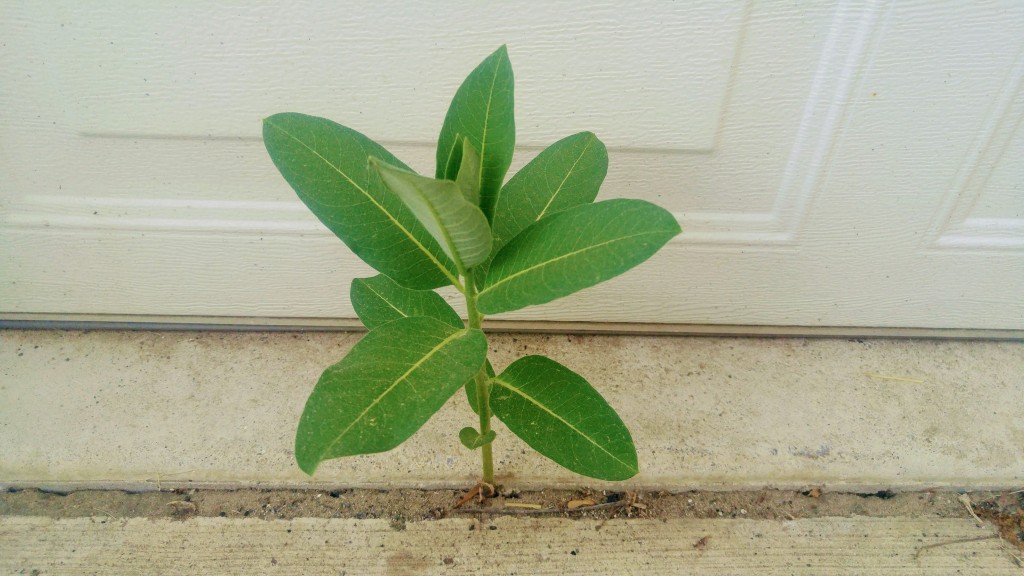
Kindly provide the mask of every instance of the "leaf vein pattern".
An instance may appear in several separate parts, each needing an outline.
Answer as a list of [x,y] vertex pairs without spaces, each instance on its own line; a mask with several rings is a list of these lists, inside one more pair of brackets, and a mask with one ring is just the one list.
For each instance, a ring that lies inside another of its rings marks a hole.
[[483,128],[481,138],[481,149],[479,154],[480,158],[480,169],[478,175],[478,188],[482,189],[484,174],[483,168],[486,155],[485,152],[487,146],[488,128],[490,118],[491,108],[496,82],[501,67],[502,61],[499,59],[495,68],[492,78],[484,115]]
[[583,158],[590,147],[596,138],[590,138],[584,148],[579,154],[570,169],[569,169],[545,206],[535,219],[534,221],[540,220],[546,213],[554,201],[560,193],[568,180],[575,170],[579,163]]
[[616,461],[620,463],[630,470],[636,469],[633,465],[623,461],[595,440],[580,430],[531,396],[509,383],[502,380],[498,377],[494,377],[491,381],[520,396],[527,401],[536,406],[569,428]]
[[[449,342],[463,334],[464,331],[457,331],[452,334],[443,340],[419,360],[413,364],[410,368],[391,384],[372,402],[343,430],[338,435],[331,443],[322,450],[319,456],[322,461],[325,454],[329,454],[337,443],[341,441],[355,425],[365,417],[367,413],[379,404],[383,398],[389,394],[400,384],[424,363],[445,347]],[[413,391],[419,392],[413,387]]]
[[409,314],[397,307],[393,304],[382,294],[376,290],[368,284],[364,282],[363,285],[368,289],[382,301],[397,312],[404,317],[409,317]]
[[479,293],[480,296],[518,277],[562,260],[596,249],[619,242],[645,236],[660,235],[661,231],[653,231],[618,237],[607,241],[585,247],[556,257],[526,268],[520,271],[500,279],[493,284],[484,288]]

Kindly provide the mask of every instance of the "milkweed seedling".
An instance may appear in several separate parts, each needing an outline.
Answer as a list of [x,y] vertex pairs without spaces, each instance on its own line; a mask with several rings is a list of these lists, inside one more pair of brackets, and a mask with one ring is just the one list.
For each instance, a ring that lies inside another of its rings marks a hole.
[[[420,176],[377,143],[356,131],[323,118],[294,113],[279,113],[264,120],[263,139],[274,164],[308,208],[358,256],[381,274],[352,281],[350,297],[357,315],[370,331],[344,358],[324,371],[309,397],[297,428],[295,451],[299,468],[311,475],[325,459],[391,450],[411,436],[462,387],[479,419],[478,426],[463,428],[457,435],[465,448],[482,451],[482,483],[494,485],[492,415],[537,451],[571,471],[593,478],[616,481],[628,479],[638,472],[637,454],[629,431],[612,408],[583,377],[548,357],[522,356],[496,375],[487,359],[487,341],[481,329],[484,316],[546,303],[610,279],[645,261],[681,230],[668,211],[640,199],[594,200],[607,171],[607,149],[593,133],[583,132],[558,140],[505,182],[515,145],[512,68],[504,45],[474,69],[455,94],[441,129],[434,177]],[[464,321],[434,289],[451,285],[464,296],[468,318]]]

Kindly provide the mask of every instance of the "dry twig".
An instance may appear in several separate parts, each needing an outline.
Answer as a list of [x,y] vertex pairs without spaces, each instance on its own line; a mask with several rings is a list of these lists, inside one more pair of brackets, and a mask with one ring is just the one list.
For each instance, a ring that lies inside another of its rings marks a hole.
[[980,527],[984,525],[984,523],[978,515],[974,512],[973,505],[970,498],[967,494],[962,494],[958,496],[957,500],[963,504],[969,513],[975,520],[978,526]]
[[539,505],[535,504],[507,503],[504,507],[488,508],[463,508],[459,506],[470,500],[476,493],[471,490],[456,507],[452,512],[473,513],[482,513],[496,515],[532,515],[555,514],[579,514],[593,511],[604,510],[631,509],[646,510],[646,506],[638,502],[635,494],[627,493],[627,498],[618,501],[571,508],[543,508]]
[[[476,496],[478,496],[480,503],[483,503],[484,499],[495,495],[495,487],[490,484],[483,482],[479,482],[456,503],[453,507],[453,509],[458,509]],[[484,487],[488,490],[487,494],[484,493]]]

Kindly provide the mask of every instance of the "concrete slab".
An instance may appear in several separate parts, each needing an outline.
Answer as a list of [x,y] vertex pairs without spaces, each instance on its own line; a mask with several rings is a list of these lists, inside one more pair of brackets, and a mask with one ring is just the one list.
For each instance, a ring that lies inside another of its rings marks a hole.
[[[633,431],[643,472],[617,488],[667,490],[821,486],[836,490],[912,489],[926,487],[1004,489],[1024,486],[1024,344],[1016,342],[503,335],[491,336],[492,359],[498,369],[523,354],[546,354],[585,375],[607,398]],[[358,333],[62,332],[0,330],[0,486],[149,488],[182,486],[365,487],[465,487],[478,477],[478,454],[460,446],[456,431],[475,420],[460,394],[405,445],[388,453],[327,462],[312,480],[300,472],[293,461],[293,432],[307,396],[323,368],[337,360],[362,336]],[[531,451],[498,424],[496,469],[506,487],[608,486],[567,472]]]
[[10,574],[240,574],[407,575],[418,574],[602,574],[683,575],[694,574],[782,576],[833,574],[902,576],[943,574],[1017,576],[1022,572],[998,538],[967,520],[890,518],[810,519],[787,522],[743,520],[595,521],[503,518],[491,520],[456,519],[411,523],[399,530],[384,520],[338,520],[306,519],[267,521],[251,519],[196,518],[183,521],[103,518],[52,519],[37,517],[0,517],[0,571]]

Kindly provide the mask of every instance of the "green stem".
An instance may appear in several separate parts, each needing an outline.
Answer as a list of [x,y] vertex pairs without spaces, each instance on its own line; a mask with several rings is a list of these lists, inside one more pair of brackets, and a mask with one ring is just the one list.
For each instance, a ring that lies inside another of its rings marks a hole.
[[[490,387],[485,363],[475,377],[477,402],[479,415],[480,434],[487,435],[491,429],[490,425],[491,413],[489,402]],[[467,311],[467,328],[482,329],[483,315],[478,312],[476,304],[476,286],[471,274],[464,275],[466,289],[464,293],[466,297]],[[483,477],[484,483],[494,486],[493,456],[491,442],[481,446]]]

